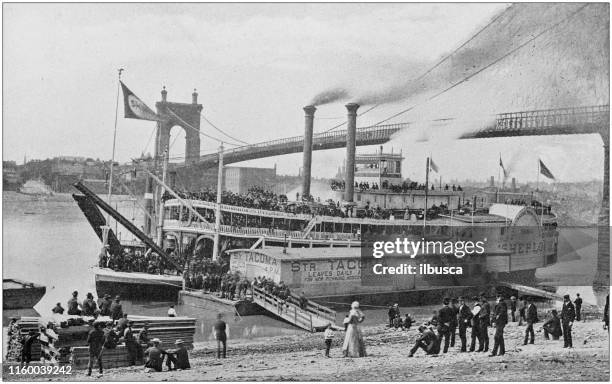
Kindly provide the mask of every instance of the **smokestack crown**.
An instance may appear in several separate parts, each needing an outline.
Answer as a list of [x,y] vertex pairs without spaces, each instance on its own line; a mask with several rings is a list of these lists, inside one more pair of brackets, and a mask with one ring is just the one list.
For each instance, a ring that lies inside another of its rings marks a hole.
[[192,104],[197,104],[197,101],[198,95],[197,91],[194,87],[194,92],[192,94]]
[[313,116],[316,110],[316,107],[312,105],[308,105],[308,106],[303,107],[303,109],[305,112],[307,116]]
[[360,106],[359,104],[355,103],[349,103],[345,105],[345,106],[349,113],[356,114],[357,110]]

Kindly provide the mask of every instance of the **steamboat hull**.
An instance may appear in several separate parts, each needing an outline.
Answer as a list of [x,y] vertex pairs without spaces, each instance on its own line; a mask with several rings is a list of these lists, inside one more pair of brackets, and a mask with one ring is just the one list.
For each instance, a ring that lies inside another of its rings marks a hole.
[[119,295],[122,299],[133,300],[162,301],[176,301],[178,298],[178,293],[182,287],[182,280],[181,276],[157,275],[142,273],[119,272],[104,268],[94,268],[96,291],[99,298],[108,293],[112,297]]
[[39,302],[46,292],[46,287],[29,282],[13,279],[3,279],[3,310],[12,309],[27,309],[32,308]]

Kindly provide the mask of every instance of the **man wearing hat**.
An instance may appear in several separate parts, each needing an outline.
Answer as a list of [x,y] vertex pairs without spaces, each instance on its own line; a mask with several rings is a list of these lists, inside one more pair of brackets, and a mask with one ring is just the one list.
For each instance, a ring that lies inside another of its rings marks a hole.
[[480,299],[477,296],[473,297],[474,305],[472,309],[472,324],[471,341],[470,352],[475,352],[476,340],[478,340],[479,347],[477,352],[481,352],[484,348],[482,336],[480,333],[481,329],[480,324],[480,319],[479,315],[481,310]]
[[227,339],[227,334],[226,330],[227,326],[223,320],[223,316],[220,312],[217,316],[217,320],[213,326],[213,333],[217,342],[217,358],[221,358],[221,345],[223,345],[222,353],[222,357],[226,359]]
[[525,312],[525,319],[527,323],[527,326],[525,330],[524,345],[527,345],[528,340],[530,344],[534,344],[534,333],[533,324],[538,321],[537,312],[537,308],[533,303],[531,298],[525,296],[525,301],[528,303]]
[[113,320],[118,320],[122,318],[123,316],[122,306],[120,302],[120,297],[118,294],[115,298],[115,299],[110,308],[110,315]]
[[481,305],[481,309],[479,315],[479,319],[480,329],[479,331],[484,344],[484,348],[481,352],[488,352],[489,347],[489,343],[488,328],[490,324],[491,309],[489,304],[485,296],[484,292],[481,292],[480,295]]
[[[132,327],[134,322],[130,320],[127,324],[127,326],[124,331],[123,335],[128,354],[128,361],[130,366],[134,365],[136,364],[136,360],[138,356],[138,345],[135,336],[134,336]],[[127,317],[127,313],[125,316]]]
[[104,331],[104,348],[109,349],[115,349],[117,345],[119,338],[119,337],[113,328],[113,322],[111,321],[106,322],[106,327]]
[[111,312],[110,309],[112,305],[112,302],[111,297],[109,294],[105,294],[99,306],[100,308],[100,315],[103,316],[110,316]]
[[139,332],[137,336],[138,358],[138,359],[142,359],[144,350],[142,346],[143,344],[148,348],[150,341],[148,334],[149,324],[147,321],[143,326],[143,327]]
[[564,302],[562,307],[561,316],[562,329],[564,340],[564,348],[573,348],[572,339],[571,328],[575,319],[575,311],[573,303],[571,302],[569,294],[565,294],[564,297]]
[[427,355],[439,354],[440,350],[440,340],[432,329],[423,324],[418,329],[421,334],[410,351],[408,357],[413,357],[415,352],[420,348],[424,350]]
[[559,340],[560,336],[562,335],[562,331],[561,322],[558,316],[558,312],[555,308],[551,312],[551,318],[549,319],[543,324],[544,336],[546,340],[549,340],[549,336],[550,334],[554,340]]
[[83,312],[83,316],[93,316],[96,310],[97,310],[97,306],[94,300],[93,295],[90,291],[87,295],[86,299],[83,301],[82,306]]
[[104,344],[104,340],[105,336],[102,330],[103,322],[94,322],[94,329],[89,332],[87,339],[87,343],[89,346],[89,359],[87,368],[88,370],[87,376],[91,376],[94,361],[97,361],[99,369],[99,373],[102,374],[103,372],[102,353],[102,349]]
[[[175,343],[177,349],[172,352],[168,352],[167,366],[169,370],[184,369],[190,369],[190,365],[189,361],[187,348],[186,348],[182,339],[178,339]],[[171,366],[174,365],[174,368]]]
[[161,340],[155,337],[152,341],[153,345],[147,349],[144,353],[146,361],[145,364],[145,368],[152,369],[160,373],[163,369],[163,366],[162,366],[164,355],[168,355],[166,351],[160,348]]
[[465,297],[459,297],[459,303],[457,319],[458,321],[459,337],[461,341],[461,352],[467,352],[467,343],[466,332],[468,327],[470,326],[470,322],[473,316],[473,315],[469,307],[465,303]]
[[499,355],[501,356],[505,354],[505,345],[503,332],[504,328],[508,321],[507,306],[503,299],[501,294],[498,294],[496,304],[494,310],[493,321],[495,325],[494,344],[492,352],[489,357],[496,356],[499,348]]
[[68,315],[81,315],[80,304],[78,301],[78,291],[74,291],[72,294],[72,298],[68,301],[67,306],[68,311],[67,312]]
[[451,324],[453,321],[453,317],[455,317],[455,311],[449,307],[450,302],[450,298],[444,298],[443,302],[444,306],[439,310],[437,318],[438,318],[438,327],[437,325],[438,335],[441,342],[444,337],[444,344],[443,353],[447,353],[448,351],[450,340]]
[[517,309],[517,303],[516,296],[511,296],[510,301],[510,307],[512,322],[516,322],[516,318],[515,313]]

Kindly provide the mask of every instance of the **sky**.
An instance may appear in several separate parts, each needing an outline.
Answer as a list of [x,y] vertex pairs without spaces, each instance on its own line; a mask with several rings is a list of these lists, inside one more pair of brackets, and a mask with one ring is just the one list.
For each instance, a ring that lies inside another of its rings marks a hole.
[[[602,178],[603,154],[601,139],[595,135],[509,138],[490,140],[455,140],[456,133],[489,123],[495,113],[562,106],[609,104],[609,39],[602,53],[598,44],[608,38],[600,26],[609,24],[609,10],[587,9],[570,21],[571,38],[563,35],[568,27],[555,30],[432,102],[426,99],[537,32],[538,22],[526,19],[542,15],[542,28],[567,14],[571,9],[554,9],[538,12],[518,10],[526,26],[504,19],[482,39],[477,39],[426,80],[423,92],[406,84],[458,47],[510,6],[502,3],[390,4],[67,4],[3,4],[3,160],[18,160],[68,155],[107,159],[111,157],[117,88],[117,68],[125,68],[121,80],[152,109],[160,97],[161,86],[166,86],[169,101],[190,102],[192,90],[197,89],[205,118],[232,135],[250,143],[304,134],[303,108],[320,92],[339,87],[349,90],[350,98],[318,107],[314,132],[321,132],[346,120],[345,102],[363,100],[362,112],[378,101],[382,104],[359,119],[358,126],[371,125],[411,106],[418,108],[389,122],[414,122],[414,128],[395,137],[384,149],[404,152],[404,177],[423,180],[425,156],[432,155],[444,179],[484,179],[497,174],[500,154],[519,182],[537,179],[537,158],[541,158],[561,182]],[[125,119],[120,97],[116,157],[121,163],[153,150],[154,122]],[[314,176],[332,177],[344,160],[344,150],[316,151],[313,156]],[[297,174],[302,162],[301,153],[236,164],[277,168],[280,174]],[[184,154],[184,131],[176,126],[171,133],[171,158]],[[431,126],[430,120],[445,117],[457,118],[450,127]],[[216,149],[220,142],[202,137],[202,154]],[[201,120],[202,133],[232,141]],[[377,148],[359,147],[358,153],[371,152]],[[587,71],[584,60],[593,65]]]

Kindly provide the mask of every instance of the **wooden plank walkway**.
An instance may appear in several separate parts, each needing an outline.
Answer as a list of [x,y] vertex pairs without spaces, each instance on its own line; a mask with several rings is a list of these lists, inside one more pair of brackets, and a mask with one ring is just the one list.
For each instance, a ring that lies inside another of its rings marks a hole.
[[292,302],[284,301],[273,295],[267,293],[263,290],[253,286],[253,302],[272,314],[298,327],[311,332],[321,331],[325,329],[330,322],[335,327],[336,316],[336,312],[309,300],[305,308],[301,308]]

